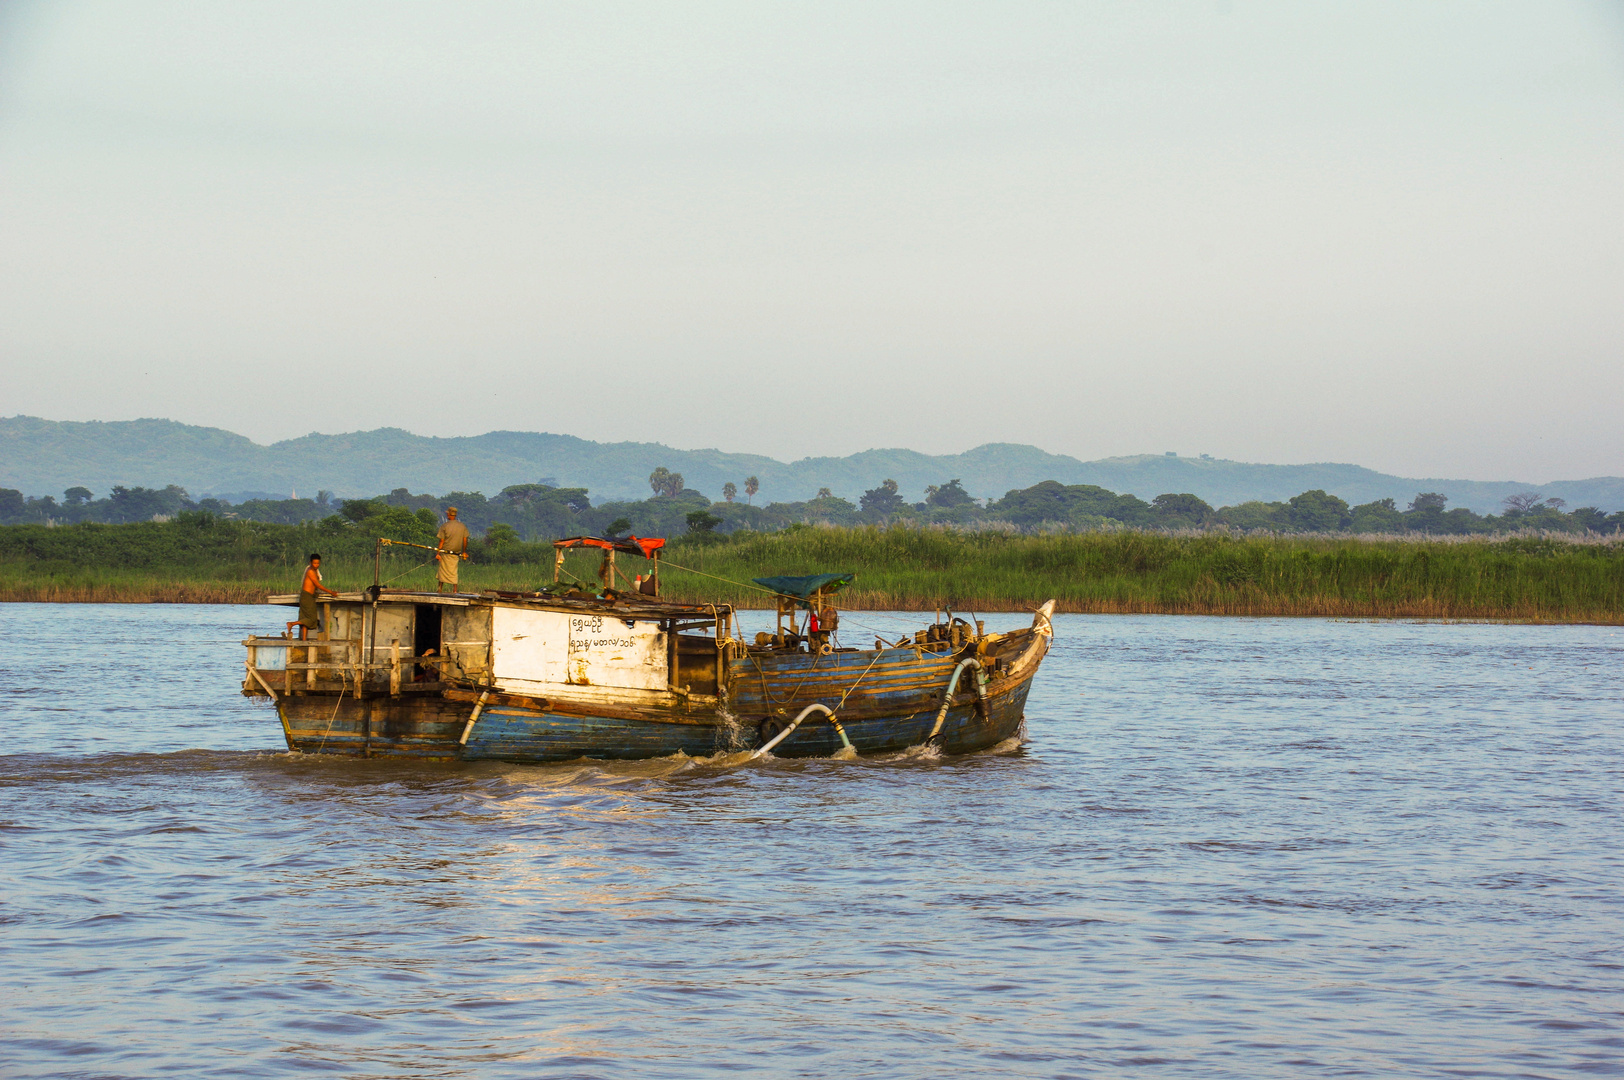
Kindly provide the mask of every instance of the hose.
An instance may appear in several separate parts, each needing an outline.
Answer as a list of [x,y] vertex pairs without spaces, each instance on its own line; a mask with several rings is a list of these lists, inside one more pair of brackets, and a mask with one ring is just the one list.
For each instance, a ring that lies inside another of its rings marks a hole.
[[961,674],[964,668],[972,666],[976,669],[976,681],[975,688],[978,699],[985,707],[986,697],[986,675],[982,665],[978,659],[971,657],[961,661],[955,666],[932,729],[926,741],[933,739],[939,734],[944,724],[946,715],[950,706]]
[[789,737],[805,719],[814,712],[821,712],[827,716],[839,735],[846,749],[851,749],[852,745],[843,727],[836,718],[832,710],[820,703],[812,703],[805,707],[784,730],[780,732],[759,749],[754,752],[749,760],[755,760],[768,753],[779,744]]

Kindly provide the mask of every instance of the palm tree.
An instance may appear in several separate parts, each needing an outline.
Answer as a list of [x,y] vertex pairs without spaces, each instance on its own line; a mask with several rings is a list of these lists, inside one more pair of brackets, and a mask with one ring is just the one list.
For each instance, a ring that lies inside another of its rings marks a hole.
[[655,495],[664,495],[674,497],[684,489],[684,478],[682,474],[673,472],[662,466],[657,468],[649,475],[649,482]]
[[754,476],[750,476],[745,479],[745,491],[747,495],[747,501],[753,501],[753,496],[759,491],[760,485],[758,478]]
[[733,482],[729,481],[724,484],[722,491],[725,501],[732,503],[737,493],[737,487]]

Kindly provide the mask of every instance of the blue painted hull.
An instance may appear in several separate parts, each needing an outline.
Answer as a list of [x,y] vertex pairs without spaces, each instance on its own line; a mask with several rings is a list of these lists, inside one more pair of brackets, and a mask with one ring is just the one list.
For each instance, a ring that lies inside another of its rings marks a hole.
[[[750,651],[727,662],[724,703],[710,696],[689,709],[686,701],[594,706],[497,692],[475,716],[479,695],[466,688],[420,688],[395,697],[373,696],[359,701],[330,693],[294,691],[277,703],[290,749],[319,753],[541,763],[582,759],[647,759],[682,754],[695,757],[757,749],[801,715],[805,719],[771,751],[777,757],[826,757],[841,752],[848,743],[859,754],[894,753],[929,742],[950,754],[988,749],[1021,733],[1027,694],[1045,648],[1022,646],[1033,639],[1008,635],[1001,655],[988,651],[983,658],[992,676],[979,693],[967,678],[959,682],[937,730],[937,718],[955,671],[975,671],[960,664],[961,651],[910,646],[874,652],[782,653]],[[822,704],[839,722],[807,708]]]
[[[462,752],[463,758],[529,762],[555,762],[581,758],[640,759],[682,754],[695,757],[753,749],[762,742],[758,723],[747,717],[736,723],[708,722],[694,723],[579,716],[510,707],[486,708]],[[950,707],[934,743],[947,753],[968,753],[994,746],[1020,733],[1030,681],[1026,681],[988,700],[984,709],[974,702]],[[860,755],[898,752],[929,741],[939,705],[932,703],[896,716],[873,716],[841,720],[848,739]],[[843,743],[833,724],[819,715],[808,718],[772,752],[778,757],[829,757],[843,749]]]

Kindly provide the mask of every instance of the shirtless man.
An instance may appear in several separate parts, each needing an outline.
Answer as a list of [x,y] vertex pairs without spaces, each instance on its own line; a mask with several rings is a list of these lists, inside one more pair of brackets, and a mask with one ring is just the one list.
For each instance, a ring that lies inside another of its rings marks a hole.
[[447,507],[446,512],[447,520],[436,533],[436,546],[443,553],[438,556],[438,574],[437,591],[443,593],[448,585],[452,594],[457,593],[459,560],[468,558],[466,553],[470,533],[466,526],[457,520],[458,510],[454,507]]
[[287,622],[287,631],[290,636],[295,625],[299,627],[299,640],[307,640],[308,630],[319,627],[319,617],[316,605],[318,592],[324,592],[335,597],[339,595],[337,591],[327,588],[323,583],[320,571],[321,557],[318,553],[312,553],[309,558],[309,562],[300,590],[298,620]]

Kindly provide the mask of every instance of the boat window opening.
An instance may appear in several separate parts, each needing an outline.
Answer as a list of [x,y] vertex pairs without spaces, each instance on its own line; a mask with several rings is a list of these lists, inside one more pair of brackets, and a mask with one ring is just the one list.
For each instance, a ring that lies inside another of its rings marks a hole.
[[673,636],[677,646],[673,649],[671,680],[673,686],[682,688],[689,693],[703,695],[716,695],[718,686],[717,679],[717,652],[714,638],[678,634]]
[[[442,609],[437,604],[416,604],[415,609],[413,653],[418,656],[431,655],[440,656],[442,649]],[[435,681],[439,678],[437,666],[419,665],[415,678],[419,681]]]

